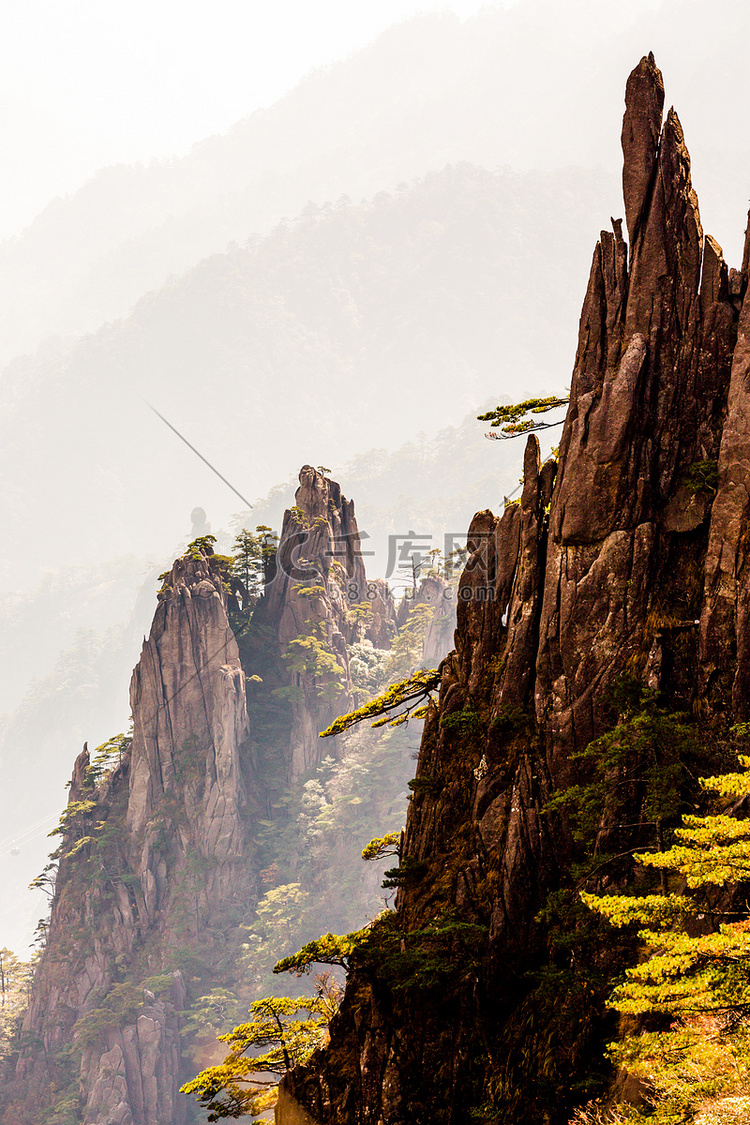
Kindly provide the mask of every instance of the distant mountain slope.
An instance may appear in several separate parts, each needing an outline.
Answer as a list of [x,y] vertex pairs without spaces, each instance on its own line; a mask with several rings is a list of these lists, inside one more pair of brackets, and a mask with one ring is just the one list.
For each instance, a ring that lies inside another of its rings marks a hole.
[[[704,170],[699,185],[710,227],[720,240],[740,225],[750,167],[747,145],[748,110],[742,98],[727,99],[727,91],[695,82],[695,43],[699,43],[706,73],[713,57],[724,74],[743,73],[743,45],[750,36],[750,14],[731,0],[720,0],[709,9],[693,0],[635,0],[626,7],[611,0],[572,0],[563,7],[552,0],[524,0],[507,10],[489,9],[464,23],[449,14],[427,16],[398,25],[349,58],[311,74],[277,104],[244,118],[228,134],[202,140],[186,157],[143,165],[104,168],[73,196],[52,202],[21,235],[0,245],[0,363],[35,347],[50,334],[68,337],[97,328],[106,319],[122,316],[138,298],[233,241],[243,242],[252,232],[267,233],[285,215],[296,215],[310,199],[320,204],[346,193],[356,201],[450,163],[467,160],[489,167],[548,168],[578,164],[616,169],[618,158],[610,123],[621,113],[621,93],[615,79],[635,55],[651,48],[668,67]],[[618,204],[613,191],[601,203],[602,212]]]
[[182,537],[192,506],[202,504],[216,526],[245,506],[145,406],[147,397],[249,501],[304,462],[338,467],[359,452],[377,446],[393,448],[422,430],[429,432],[457,422],[489,397],[564,387],[574,355],[577,305],[590,267],[582,227],[595,237],[597,202],[610,185],[605,175],[575,170],[550,174],[491,173],[466,165],[447,169],[391,196],[381,193],[370,205],[315,208],[246,247],[208,258],[187,274],[140,302],[129,317],[83,339],[67,356],[48,354],[13,363],[1,384],[0,469],[6,482],[0,516],[10,542],[29,543],[44,527],[45,557],[7,561],[13,585],[34,579],[34,565],[78,564],[128,553],[163,555]]
[[[0,881],[5,891],[0,907],[0,940],[20,950],[24,948],[46,903],[42,892],[28,893],[27,884],[42,868],[50,846],[46,835],[57,819],[72,759],[86,739],[92,748],[127,725],[129,679],[153,612],[158,573],[170,564],[167,556],[154,566],[135,559],[107,561],[95,566],[45,575],[37,590],[0,607],[0,664],[6,671],[0,718],[0,772],[5,781],[0,796]],[[368,577],[383,576],[388,564],[388,535],[396,535],[399,546],[410,529],[418,535],[422,553],[433,547],[445,550],[445,535],[464,534],[474,510],[500,506],[503,492],[515,489],[523,443],[491,444],[480,439],[481,426],[471,416],[435,436],[422,433],[393,453],[375,448],[357,456],[339,475],[354,503],[363,542]],[[292,470],[288,483],[275,486],[241,521],[250,527],[263,522],[279,530],[284,510],[291,504],[298,481]],[[395,560],[391,579],[397,592],[403,589],[409,572]],[[230,552],[234,530],[216,528],[219,550]],[[182,553],[186,540],[172,544],[172,554]],[[560,430],[550,431],[558,441]]]

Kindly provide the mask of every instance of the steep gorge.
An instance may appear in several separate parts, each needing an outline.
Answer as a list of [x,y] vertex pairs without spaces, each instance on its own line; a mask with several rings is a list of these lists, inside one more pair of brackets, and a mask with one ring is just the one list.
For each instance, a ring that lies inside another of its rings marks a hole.
[[[747,720],[750,635],[747,526],[750,489],[749,317],[750,235],[741,270],[728,269],[716,240],[703,235],[684,137],[674,109],[665,116],[662,76],[648,55],[628,78],[623,134],[626,245],[619,219],[596,245],[582,313],[569,405],[557,458],[541,463],[537,439],[527,439],[521,502],[475,515],[469,533],[469,558],[459,584],[455,650],[442,662],[439,699],[428,708],[401,853],[397,908],[376,919],[362,953],[353,957],[344,999],[325,1046],[282,1082],[278,1125],[457,1125],[472,1121],[564,1125],[574,1107],[612,1084],[602,1053],[609,1026],[603,1003],[623,952],[577,905],[583,859],[589,886],[631,885],[633,847],[658,842],[663,817],[650,811],[651,791],[669,778],[678,804],[692,791],[680,768],[687,746],[651,767],[637,751],[599,778],[592,862],[577,833],[576,811],[559,796],[596,781],[596,764],[581,754],[628,713],[623,700],[653,697],[708,745],[718,744],[732,723]],[[183,1078],[184,1012],[196,980],[229,981],[262,890],[256,826],[273,814],[272,794],[289,789],[321,760],[317,732],[353,704],[350,647],[366,636],[381,650],[400,623],[385,585],[366,581],[353,507],[324,475],[306,465],[260,600],[247,627],[232,629],[227,562],[200,543],[176,561],[160,592],[156,618],[132,681],[133,735],[104,772],[83,753],[75,764],[46,948],[36,975],[14,1084],[6,1093],[5,1124],[153,1125],[187,1123],[194,1108],[176,1093]],[[435,617],[428,647],[440,650]]]

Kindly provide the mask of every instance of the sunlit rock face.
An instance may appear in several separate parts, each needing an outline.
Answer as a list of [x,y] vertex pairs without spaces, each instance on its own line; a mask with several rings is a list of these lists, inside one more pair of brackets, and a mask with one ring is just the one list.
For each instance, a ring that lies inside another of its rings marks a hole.
[[[247,781],[252,772],[248,752],[249,736],[244,674],[240,665],[237,644],[227,618],[225,589],[221,574],[211,563],[211,557],[198,552],[176,560],[161,596],[149,639],[145,643],[131,682],[131,706],[134,719],[127,825],[132,838],[144,837],[141,866],[144,872],[149,868],[149,823],[168,795],[177,793],[187,812],[191,832],[202,853],[226,864],[242,857],[246,829]],[[154,885],[150,887],[150,914],[157,908]]]
[[[163,577],[154,619],[130,684],[133,732],[101,769],[84,748],[74,767],[46,948],[36,975],[25,1025],[26,1041],[7,1100],[6,1125],[37,1125],[63,1110],[78,1113],[84,1125],[184,1125],[191,1103],[178,1089],[196,1072],[194,1063],[184,1057],[185,1017],[192,965],[233,973],[260,894],[254,838],[257,819],[268,815],[270,771],[283,788],[332,750],[318,732],[351,706],[347,645],[355,640],[392,639],[396,627],[393,600],[385,582],[366,583],[353,504],[342,497],[338,484],[305,465],[293,509],[286,513],[276,557],[269,560],[264,593],[240,628],[231,560],[215,554],[208,541],[197,540]],[[263,760],[260,751],[258,684],[274,707],[279,692],[287,721],[272,728]],[[261,652],[271,673],[267,682],[250,672],[256,700],[249,705],[244,659],[251,666]],[[294,642],[301,641],[302,658],[295,659]]]
[[[557,457],[541,464],[535,436],[526,442],[523,497],[500,516],[480,511],[470,525],[468,563],[459,585],[456,649],[443,663],[439,702],[427,716],[418,765],[403,850],[415,876],[404,879],[397,901],[404,950],[439,916],[487,927],[482,959],[449,998],[420,988],[396,988],[364,971],[353,973],[327,1049],[284,1081],[285,1090],[321,1125],[404,1125],[413,1121],[457,1123],[476,1118],[512,1125],[568,1122],[575,1102],[569,1093],[587,1059],[600,1049],[605,993],[589,999],[599,1014],[553,1048],[526,1012],[529,972],[547,962],[547,938],[539,914],[574,855],[569,823],[547,811],[551,794],[586,778],[575,755],[615,723],[611,686],[624,680],[656,691],[671,711],[745,719],[750,695],[750,583],[747,575],[750,457],[748,252],[741,270],[727,268],[716,240],[703,235],[682,128],[673,108],[662,121],[665,88],[652,56],[644,57],[628,79],[622,132],[627,245],[618,219],[595,248],[581,319],[568,409]],[[648,817],[634,795],[631,821],[618,837],[602,817],[601,848],[627,852]],[[548,1022],[569,1002],[562,993],[551,1007]],[[290,1121],[282,1102],[276,1125]],[[613,772],[612,789],[625,778]]]
[[[287,661],[291,681],[286,687],[292,716],[287,774],[291,780],[318,763],[325,754],[336,753],[336,740],[321,741],[318,733],[353,706],[347,646],[364,636],[378,647],[388,647],[395,632],[395,608],[386,583],[367,582],[353,502],[344,497],[338,484],[307,464],[300,471],[294,507],[284,513],[276,564],[267,584],[263,617],[273,630],[282,658]],[[300,643],[311,645],[305,660]]]
[[[18,1061],[16,1101],[6,1121],[38,1121],[64,1095],[81,1099],[84,1125],[154,1125],[185,1122],[189,1102],[178,1091],[187,1076],[181,1055],[180,1014],[186,1003],[182,970],[168,967],[192,956],[209,958],[232,942],[234,930],[254,901],[256,876],[248,857],[247,840],[257,800],[243,673],[234,636],[227,617],[227,586],[221,563],[209,550],[194,549],[176,562],[164,582],[152,628],[131,681],[133,741],[103,780],[93,776],[87,750],[76,761],[69,797],[70,829],[65,833],[47,944],[35,981],[26,1027],[30,1045]],[[147,985],[154,973],[157,978],[158,996]]]

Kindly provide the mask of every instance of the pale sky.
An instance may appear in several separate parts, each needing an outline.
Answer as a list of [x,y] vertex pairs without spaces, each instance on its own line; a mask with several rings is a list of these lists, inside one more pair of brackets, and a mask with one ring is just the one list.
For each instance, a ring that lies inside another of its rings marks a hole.
[[201,138],[224,130],[256,108],[272,104],[313,68],[341,59],[391,25],[421,12],[451,10],[464,19],[485,7],[508,6],[515,0],[380,0],[366,3],[349,0],[159,0],[128,0],[127,4],[90,0],[0,0],[0,137],[4,159],[0,195],[0,238],[19,232],[52,198],[75,190],[99,168],[112,163],[144,161],[182,154]]

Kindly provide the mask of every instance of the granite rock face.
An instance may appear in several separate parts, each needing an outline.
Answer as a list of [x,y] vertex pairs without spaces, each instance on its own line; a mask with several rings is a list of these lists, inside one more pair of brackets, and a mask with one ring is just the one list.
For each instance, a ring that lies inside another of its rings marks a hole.
[[[260,893],[253,838],[256,819],[269,815],[269,772],[286,786],[333,749],[318,732],[351,706],[347,645],[365,637],[391,641],[396,628],[394,602],[386,583],[366,581],[353,505],[342,496],[338,485],[305,465],[293,508],[286,513],[276,559],[269,560],[263,598],[242,597],[254,611],[244,620],[228,560],[197,540],[164,577],[152,626],[130,684],[133,732],[101,769],[84,748],[76,761],[62,827],[59,867],[46,946],[35,978],[16,1075],[5,1101],[5,1125],[37,1125],[62,1113],[77,1114],[84,1125],[184,1125],[192,1104],[178,1090],[196,1071],[183,1057],[188,983],[178,965],[236,966]],[[261,653],[264,677],[251,671]]]
[[[220,867],[242,858],[246,831],[247,784],[251,777],[245,679],[240,663],[237,644],[226,615],[226,595],[220,573],[201,552],[176,560],[131,682],[130,703],[135,718],[126,827],[133,838],[144,836],[141,870],[148,870],[151,834],[148,829],[168,795],[178,795],[185,805],[191,837],[202,853],[220,862],[212,878],[221,883]],[[150,913],[159,907],[158,895]]]
[[[226,612],[226,587],[220,565],[211,554],[196,550],[175,562],[162,589],[152,629],[132,678],[133,738],[109,773],[95,776],[86,750],[76,759],[47,944],[36,976],[24,1030],[31,1045],[21,1053],[8,1123],[41,1121],[60,1098],[81,1099],[83,1125],[178,1125],[187,1119],[187,1100],[177,1091],[187,1077],[181,1057],[180,1013],[185,1006],[185,986],[180,970],[164,971],[173,950],[204,956],[231,940],[232,929],[255,899],[255,877],[245,844],[256,798],[243,673]],[[157,973],[159,994],[132,983],[134,975],[144,981]]]
[[[614,724],[610,688],[620,678],[660,692],[667,708],[735,720],[747,717],[750,681],[750,582],[747,541],[750,487],[750,299],[745,298],[749,253],[741,271],[728,270],[716,241],[703,235],[682,129],[673,108],[662,121],[665,88],[651,55],[641,61],[628,79],[622,135],[627,246],[618,219],[596,245],[582,311],[569,405],[556,462],[540,463],[538,441],[530,435],[525,451],[523,497],[500,517],[487,510],[476,514],[469,530],[469,559],[460,583],[455,651],[443,662],[439,701],[428,712],[420,752],[402,856],[416,874],[404,879],[397,900],[403,947],[441,915],[487,927],[487,947],[472,979],[445,1010],[418,990],[393,990],[364,970],[353,972],[327,1048],[284,1081],[285,1091],[321,1125],[401,1125],[424,1122],[464,1122],[482,1115],[507,1125],[567,1122],[580,1056],[598,1049],[596,1039],[559,1044],[563,1073],[546,1072],[550,1051],[525,1008],[525,973],[543,960],[546,937],[537,915],[572,857],[570,825],[545,811],[552,793],[582,779],[575,755]],[[473,1098],[480,1087],[493,1104],[483,1110]]]
[[338,716],[353,708],[347,646],[365,636],[377,647],[387,647],[395,632],[395,609],[386,583],[367,582],[353,502],[342,496],[339,485],[306,464],[300,472],[294,507],[284,513],[276,565],[267,582],[262,618],[273,628],[280,654],[289,669],[292,682],[289,686],[291,723],[288,776],[291,780],[318,763],[325,754],[335,753],[335,739],[322,743],[318,734]]

